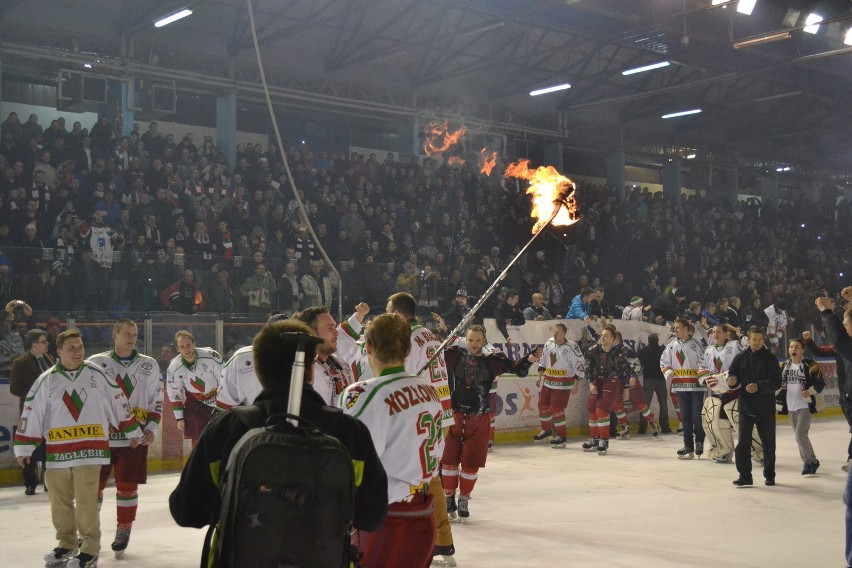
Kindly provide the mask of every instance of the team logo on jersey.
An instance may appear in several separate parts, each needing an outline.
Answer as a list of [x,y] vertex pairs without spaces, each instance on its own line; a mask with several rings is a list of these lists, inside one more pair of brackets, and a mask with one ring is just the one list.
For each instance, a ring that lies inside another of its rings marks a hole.
[[152,370],[153,366],[152,363],[146,361],[142,363],[141,368],[143,370],[148,371]]
[[685,354],[682,350],[678,350],[676,353],[676,357],[680,365],[683,365],[686,359]]
[[717,371],[720,371],[722,367],[723,362],[721,358],[717,356],[714,360],[714,363]]
[[247,360],[244,363],[244,365],[247,367],[251,366],[251,361]]
[[193,377],[190,381],[190,386],[191,386],[201,393],[206,392],[205,385],[205,381],[198,377]]
[[123,378],[120,374],[116,376],[116,381],[118,385],[126,397],[129,398],[133,392],[135,387],[135,379],[131,379],[126,373]]
[[558,358],[557,354],[555,352],[551,352],[549,356],[550,361],[550,365],[553,366],[557,360]]
[[354,386],[348,390],[344,403],[345,403],[346,408],[351,409],[356,403],[359,396],[365,391],[362,387],[358,386]]
[[87,397],[85,390],[81,390],[79,394],[74,388],[70,394],[67,390],[63,395],[62,400],[76,422],[79,418]]

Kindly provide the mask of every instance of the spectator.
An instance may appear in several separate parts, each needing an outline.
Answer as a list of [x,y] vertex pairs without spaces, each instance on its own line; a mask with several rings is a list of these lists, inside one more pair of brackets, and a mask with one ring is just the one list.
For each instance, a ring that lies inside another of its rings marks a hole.
[[584,287],[572,300],[571,305],[564,319],[579,319],[584,321],[584,323],[589,323],[591,320],[591,307],[590,303],[593,298],[595,293],[592,288]]
[[191,315],[199,311],[203,302],[203,296],[198,286],[194,280],[194,273],[190,268],[183,271],[183,278],[177,281],[161,292],[159,296],[161,305],[167,309],[177,311],[184,314]]
[[537,292],[532,294],[532,303],[525,307],[523,311],[523,315],[526,320],[537,321],[551,320],[553,318],[544,303],[544,298],[543,294]]
[[655,318],[661,318],[660,322],[673,322],[680,312],[679,308],[679,304],[685,299],[685,295],[680,288],[675,288],[671,290],[663,293],[652,302],[652,308]]
[[255,316],[267,317],[272,306],[273,298],[277,298],[278,287],[273,277],[271,272],[267,271],[265,264],[259,263],[254,270],[254,274],[248,277],[240,287],[240,293],[250,313]]
[[623,310],[621,320],[630,320],[643,321],[644,317],[643,300],[640,296],[633,296],[630,300],[627,306]]
[[323,271],[323,262],[320,260],[312,260],[310,266],[310,272],[301,277],[301,284],[304,296],[303,301],[303,306],[309,307],[320,306],[328,308],[332,305],[332,296],[333,292],[331,278]]
[[517,326],[522,326],[525,322],[525,317],[518,307],[519,295],[518,291],[513,289],[508,289],[502,294],[502,298],[495,310],[495,314],[496,326],[506,339],[509,340],[509,336],[507,328],[508,325]]

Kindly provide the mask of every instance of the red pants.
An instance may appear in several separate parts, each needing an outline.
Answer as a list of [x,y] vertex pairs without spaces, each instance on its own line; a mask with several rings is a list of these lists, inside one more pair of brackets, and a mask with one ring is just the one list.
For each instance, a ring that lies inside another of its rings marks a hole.
[[401,502],[389,504],[387,518],[379,530],[372,532],[357,531],[355,544],[364,552],[362,563],[365,568],[398,568],[402,567],[425,568],[431,564],[436,535],[432,495],[425,494],[414,496],[411,503]]
[[623,408],[622,397],[623,390],[620,378],[607,378],[600,381],[600,385],[598,394],[596,398],[595,413],[595,430],[591,435],[603,439],[609,439],[609,426],[610,414],[614,409]]
[[119,525],[128,526],[135,521],[138,507],[138,484],[145,484],[147,480],[147,466],[148,446],[138,446],[134,448],[128,447],[111,447],[111,464],[101,466],[98,493],[99,500],[102,501],[104,490],[111,474],[114,469],[117,500],[117,521]]
[[474,468],[485,467],[488,451],[488,444],[490,437],[490,417],[488,413],[482,414],[462,414],[454,411],[453,417],[454,421],[447,432],[444,450],[442,457],[442,463],[451,466],[458,466]]
[[184,412],[184,438],[193,440],[193,444],[200,436],[206,424],[211,420],[214,408],[197,399],[189,393],[186,393]]
[[543,384],[539,396],[538,406],[540,417],[541,427],[543,431],[548,431],[555,428],[557,436],[566,437],[567,433],[565,414],[565,410],[570,399],[571,389],[553,389]]

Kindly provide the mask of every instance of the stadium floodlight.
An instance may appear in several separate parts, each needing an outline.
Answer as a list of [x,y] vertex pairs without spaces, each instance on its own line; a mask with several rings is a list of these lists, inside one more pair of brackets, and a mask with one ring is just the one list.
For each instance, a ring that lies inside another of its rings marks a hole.
[[154,22],[154,26],[158,28],[162,27],[181,19],[190,15],[194,12],[187,8],[181,10],[164,17]]
[[811,13],[806,17],[805,24],[803,31],[812,34],[817,34],[819,27],[819,23],[823,21],[824,17],[816,13]]
[[737,6],[737,12],[747,15],[751,15],[752,11],[753,11],[756,4],[757,0],[740,0]]
[[689,110],[681,111],[662,115],[661,118],[664,119],[674,118],[684,116],[701,113],[703,109],[693,109]]
[[529,96],[537,96],[558,91],[565,90],[571,88],[571,84],[567,83],[562,84],[549,87],[531,91]]
[[670,61],[663,61],[639,67],[628,69],[621,73],[625,76],[666,67],[670,65]]
[[851,28],[847,31],[844,42],[847,45],[852,45],[852,28]]

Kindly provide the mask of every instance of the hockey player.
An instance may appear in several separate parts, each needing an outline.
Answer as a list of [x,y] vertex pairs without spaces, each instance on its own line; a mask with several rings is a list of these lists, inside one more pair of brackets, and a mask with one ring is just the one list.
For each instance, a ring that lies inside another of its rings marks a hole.
[[[398,314],[408,322],[410,327],[410,350],[405,359],[405,369],[407,373],[414,375],[424,369],[419,376],[426,381],[436,390],[443,409],[443,424],[446,429],[452,422],[452,410],[446,365],[443,353],[439,353],[438,357],[427,368],[423,369],[442,343],[430,330],[420,325],[415,318],[417,304],[413,296],[407,293],[400,292],[389,296],[385,312]],[[454,558],[455,550],[449,514],[446,508],[446,501],[438,498],[435,502],[435,521],[437,532],[435,547],[436,565],[455,566],[456,562]],[[430,494],[439,496],[443,494],[442,478],[436,475],[430,482],[429,490]],[[352,367],[357,371],[371,366],[362,364]]]
[[204,427],[210,420],[215,405],[222,365],[222,358],[213,348],[197,347],[193,334],[186,330],[180,330],[175,335],[175,343],[180,354],[172,360],[167,371],[167,393],[172,405],[178,428],[184,432],[184,439],[191,439],[194,447]]
[[361,420],[370,432],[377,453],[388,476],[388,516],[383,526],[376,532],[358,534],[358,545],[364,552],[363,565],[367,568],[390,566],[410,566],[414,568],[424,568],[431,563],[436,533],[433,511],[434,495],[428,492],[431,480],[438,475],[439,457],[443,450],[442,419],[442,406],[434,389],[427,381],[406,372],[403,362],[411,349],[409,322],[396,314],[382,314],[367,324],[365,335],[367,353],[374,378],[348,386],[340,398],[340,405],[345,413]]
[[[338,342],[341,335],[340,328],[334,318],[326,307],[313,306],[293,315],[293,318],[309,325],[317,336],[323,339],[324,343],[317,347],[315,359],[313,365],[314,389],[326,402],[330,406],[338,405],[338,397],[348,385],[354,383],[351,364],[338,355]],[[354,329],[350,324],[351,332],[342,334],[346,339],[347,344],[346,353],[354,353],[355,349],[354,344],[356,339],[360,334],[360,329]],[[362,303],[358,305],[361,310],[359,322],[358,326],[370,309],[368,305]]]
[[84,361],[84,347],[79,330],[67,330],[57,336],[58,363],[39,377],[28,394],[14,441],[15,455],[21,468],[28,463],[35,448],[45,439],[47,458],[46,480],[48,485],[52,517],[59,545],[44,557],[48,566],[66,566],[70,568],[88,568],[96,566],[100,547],[100,527],[98,493],[98,483],[101,467],[110,463],[108,432],[111,427],[123,433],[133,448],[143,439],[143,434],[121,389],[95,365]]
[[[481,467],[485,466],[488,451],[489,431],[489,395],[492,383],[498,375],[510,372],[522,377],[527,375],[530,365],[541,359],[541,351],[537,350],[525,357],[515,361],[508,360],[503,353],[484,353],[483,348],[486,342],[485,329],[479,325],[471,325],[466,333],[467,348],[450,347],[445,353],[453,413],[453,422],[448,431],[441,465],[448,511],[454,519],[456,510],[462,519],[469,517],[469,501]],[[458,507],[455,496],[458,488],[459,494]]]
[[660,431],[654,415],[650,410],[642,384],[636,376],[641,370],[641,365],[635,352],[623,343],[623,338],[620,331],[616,331],[614,349],[622,350],[634,373],[623,386],[625,390],[625,395],[615,410],[619,423],[619,437],[623,439],[629,438],[629,424],[627,415],[624,409],[623,400],[629,400],[632,406],[651,428],[653,437],[658,437]]
[[729,339],[726,324],[718,324],[713,327],[713,336],[714,344],[705,349],[701,364],[701,370],[705,377],[705,383],[711,394],[704,400],[701,416],[702,424],[709,447],[707,455],[718,463],[731,463],[734,449],[733,435],[731,424],[724,407],[737,397],[737,391],[731,391],[726,384],[726,374],[732,360],[742,349],[739,341]]
[[696,454],[700,457],[703,453],[705,434],[701,424],[701,412],[704,395],[704,380],[708,371],[700,369],[703,356],[703,350],[700,343],[692,337],[694,330],[693,324],[679,317],[675,322],[674,327],[676,337],[671,340],[663,352],[660,363],[661,370],[671,385],[671,391],[677,395],[679,405],[683,418],[683,431],[684,445],[677,453],[679,459],[692,459]]
[[117,498],[117,528],[114,541],[111,546],[117,557],[121,555],[127,547],[138,506],[138,484],[146,484],[148,447],[154,441],[161,419],[163,399],[163,388],[156,361],[151,357],[141,354],[135,349],[138,335],[137,324],[131,319],[119,319],[113,325],[114,350],[91,356],[88,361],[102,370],[105,375],[116,383],[125,395],[144,435],[142,443],[135,447],[130,447],[130,442],[122,432],[110,433],[111,462],[101,468],[98,495],[99,502],[103,501],[103,493],[110,475],[114,469]]
[[624,385],[635,379],[636,375],[627,359],[625,351],[616,348],[616,329],[611,325],[605,325],[600,336],[600,342],[590,347],[586,354],[586,376],[589,382],[589,401],[586,406],[589,413],[591,439],[582,445],[585,451],[597,451],[598,455],[604,455],[608,452],[610,432],[610,413],[621,405]]
[[[558,322],[554,327],[552,337],[546,341],[538,367],[538,375],[537,385],[540,389],[538,406],[542,430],[534,437],[534,441],[541,441],[551,436],[551,448],[565,448],[567,441],[567,432],[565,416],[565,410],[578,379],[585,378],[585,361],[577,343],[566,338],[567,326]],[[552,436],[554,429],[557,436]]]

